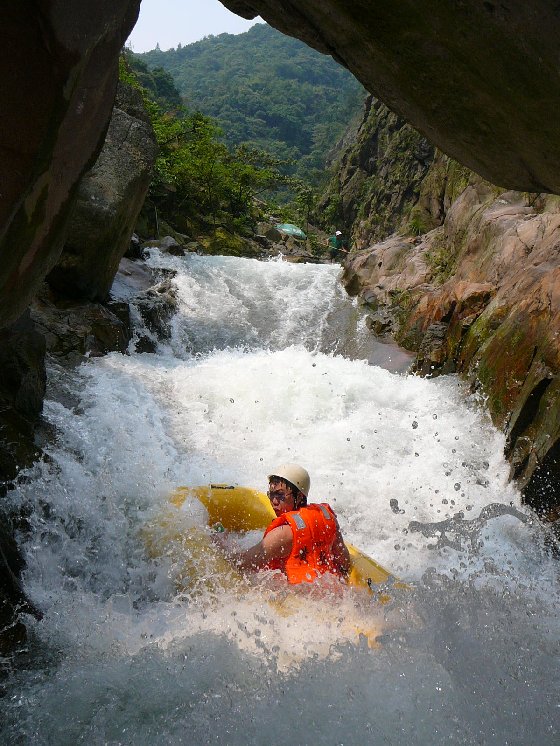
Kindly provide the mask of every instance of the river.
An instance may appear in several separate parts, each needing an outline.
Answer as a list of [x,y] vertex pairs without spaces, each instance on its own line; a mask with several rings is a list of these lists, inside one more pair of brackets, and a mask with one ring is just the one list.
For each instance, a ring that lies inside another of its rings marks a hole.
[[[54,434],[45,462],[34,467],[9,498],[14,509],[28,514],[29,532],[20,539],[27,562],[25,589],[44,614],[40,621],[29,619],[29,645],[6,670],[0,732],[4,744],[357,744],[552,744],[559,736],[560,712],[558,563],[545,530],[533,521],[507,477],[503,437],[454,375],[428,380],[403,373],[406,358],[393,348],[375,342],[366,330],[364,315],[339,286],[337,265],[301,265],[224,257],[171,257],[152,249],[149,265],[173,272],[178,304],[170,338],[153,353],[113,354],[90,360],[72,373],[52,364],[45,413]],[[389,605],[362,599],[360,614],[380,632],[374,648],[343,624],[355,601],[351,598],[314,599],[290,616],[267,603],[265,589],[226,592],[213,598],[176,591],[174,558],[149,559],[142,536],[146,526],[158,518],[175,486],[223,482],[265,489],[268,471],[285,461],[300,461],[311,472],[311,500],[327,500],[336,509],[344,536],[409,583],[409,590],[394,591]]]

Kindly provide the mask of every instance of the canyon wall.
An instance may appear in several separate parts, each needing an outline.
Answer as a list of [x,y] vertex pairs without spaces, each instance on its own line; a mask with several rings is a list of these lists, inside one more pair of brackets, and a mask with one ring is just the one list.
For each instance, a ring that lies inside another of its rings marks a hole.
[[[503,189],[466,178],[463,201],[453,201],[461,170],[443,155],[428,168],[432,149],[411,135],[420,149],[412,166],[413,190],[382,213],[383,193],[371,184],[347,203],[346,218],[354,224],[356,241],[365,249],[348,266],[347,285],[378,307],[371,320],[419,351],[419,369],[455,367],[480,381],[497,424],[508,429],[513,472],[536,495],[548,491],[547,472],[554,472],[559,449],[556,429],[557,355],[557,247],[556,202],[505,190],[560,193],[560,79],[558,72],[559,5],[540,0],[427,2],[351,3],[335,0],[224,0],[223,4],[248,19],[260,15],[278,29],[299,38],[345,65],[372,93],[440,149]],[[0,197],[0,320],[2,360],[0,441],[5,445],[0,464],[10,475],[34,455],[34,442],[20,449],[13,433],[32,429],[39,415],[44,388],[44,341],[26,310],[42,288],[33,312],[53,302],[52,288],[65,294],[77,287],[80,297],[102,298],[115,266],[114,246],[106,244],[108,275],[84,255],[77,263],[73,237],[47,291],[41,284],[59,263],[82,178],[95,163],[107,132],[117,86],[118,55],[137,18],[140,0],[21,0],[6,6],[0,31],[1,106],[0,139],[3,173]],[[7,607],[0,592],[0,621],[10,618],[17,599],[18,557],[11,560],[10,531],[0,528],[3,587],[15,589]],[[443,224],[427,235],[395,237],[392,248],[367,245],[381,213],[379,232],[396,229],[417,233],[443,220]],[[379,282],[361,275],[368,263],[388,270]],[[406,225],[400,220],[419,193],[417,201]],[[129,228],[123,229],[116,254],[122,251]],[[364,193],[369,207],[356,208]],[[402,135],[407,128],[393,122]],[[390,129],[393,115],[384,115]]]
[[465,173],[446,157],[438,153],[423,186],[421,200],[444,205],[443,194],[463,189],[444,211],[441,225],[422,235],[397,233],[352,254],[346,263],[343,281],[351,295],[360,295],[369,310],[368,325],[377,335],[389,337],[417,354],[413,369],[427,376],[456,372],[465,377],[487,406],[495,424],[506,433],[511,475],[523,490],[526,501],[545,516],[560,502],[560,322],[560,198],[554,196],[505,191],[471,174],[465,187]]
[[[521,0],[438,2],[347,3],[337,0],[227,0],[223,4],[247,19],[259,15],[281,30],[336,58],[356,75],[372,93],[416,127],[430,142],[486,178],[509,189],[560,193],[559,78],[557,71],[557,41],[560,29],[560,7],[541,0],[529,4]],[[0,327],[9,325],[22,314],[42,281],[58,261],[67,229],[67,221],[80,177],[96,159],[108,124],[116,87],[118,54],[137,17],[140,0],[85,0],[77,4],[66,0],[23,0],[7,7],[0,33],[0,66],[2,70],[0,145],[4,167],[0,211],[0,246],[4,259],[0,273]]]
[[59,258],[65,238],[68,220],[80,178],[93,163],[102,145],[112,110],[118,78],[118,54],[138,16],[139,0],[84,0],[78,3],[61,0],[23,1],[6,6],[0,31],[0,68],[2,72],[0,144],[3,172],[0,202],[0,249],[3,259],[0,269],[0,327],[9,325],[23,313],[40,284]]

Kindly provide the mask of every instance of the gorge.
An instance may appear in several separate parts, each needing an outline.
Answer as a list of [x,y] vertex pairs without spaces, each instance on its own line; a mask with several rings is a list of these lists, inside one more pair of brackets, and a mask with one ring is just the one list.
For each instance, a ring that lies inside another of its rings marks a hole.
[[[368,309],[368,325],[379,334],[388,334],[417,353],[416,369],[425,374],[459,371],[488,406],[505,439],[488,430],[510,459],[510,473],[526,491],[528,503],[544,512],[554,507],[559,485],[559,318],[558,309],[560,159],[557,115],[559,94],[557,46],[560,10],[549,3],[487,2],[423,3],[421,15],[415,3],[286,2],[229,0],[223,4],[247,18],[257,15],[340,61],[377,97],[369,100],[362,124],[370,139],[350,152],[333,188],[340,203],[340,219],[352,230],[356,251],[345,269],[344,283],[351,294],[360,294]],[[2,31],[3,106],[2,151],[5,166],[0,215],[3,262],[0,277],[2,440],[0,463],[4,485],[10,488],[19,471],[35,461],[34,429],[41,412],[46,383],[44,352],[57,341],[45,334],[41,314],[53,305],[66,326],[76,331],[76,348],[64,352],[78,359],[127,348],[126,323],[111,340],[104,330],[118,327],[123,306],[106,306],[107,295],[141,206],[154,153],[153,137],[136,104],[121,93],[115,105],[118,54],[138,14],[138,0],[71,3],[64,0],[25,1],[9,9]],[[401,181],[415,184],[413,191],[384,215],[380,208],[398,189],[365,185],[391,144],[388,137],[370,137],[381,120],[415,144],[413,168],[403,168]],[[113,161],[106,155],[111,145],[130,154],[135,166],[133,183],[112,182],[130,210],[115,214],[99,200],[97,215],[82,210],[98,200],[94,175]],[[14,598],[21,602],[18,574],[22,564],[7,527],[0,538],[4,560],[15,572],[2,580],[2,623],[19,639],[13,623]],[[514,499],[513,484],[506,485],[507,466],[500,460],[493,464],[495,499]],[[80,220],[108,231],[90,229],[92,244],[77,245],[71,228]],[[102,507],[86,526],[90,540],[108,523]],[[466,465],[482,482],[487,453],[473,463],[462,453]],[[414,134],[378,104],[379,99],[417,128],[421,135]],[[450,417],[456,402],[444,381],[434,384],[444,397]],[[117,544],[115,563],[128,558],[127,528]],[[95,314],[98,334],[79,326],[84,310]],[[534,566],[547,580],[553,576],[547,563],[535,559]],[[496,543],[526,544],[513,530]],[[197,462],[187,476],[194,479],[210,473]],[[122,578],[111,577],[103,592],[117,592]],[[153,422],[165,432],[165,422],[146,405]],[[393,397],[394,383],[372,377],[372,389],[384,382]],[[129,366],[140,381],[146,373],[137,361]],[[340,364],[341,374],[354,381],[355,370]],[[66,632],[52,624],[52,645]],[[164,464],[173,450],[162,435]],[[454,420],[445,436],[450,442],[460,424]],[[67,421],[63,426],[69,441],[78,436]],[[365,194],[371,202],[367,212],[356,205]],[[489,591],[480,613],[493,604]],[[90,543],[75,549],[89,557]],[[41,504],[30,520],[41,520]],[[40,562],[33,581],[40,584]],[[108,378],[115,358],[106,362]],[[452,694],[461,699],[458,682]],[[110,472],[110,457],[101,466]]]

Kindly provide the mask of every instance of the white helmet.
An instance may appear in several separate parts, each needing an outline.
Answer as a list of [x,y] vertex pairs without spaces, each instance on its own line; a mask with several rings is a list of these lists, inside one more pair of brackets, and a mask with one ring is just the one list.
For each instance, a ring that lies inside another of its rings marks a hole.
[[294,485],[307,497],[310,489],[310,476],[306,469],[296,464],[289,463],[282,465],[268,476],[269,482],[272,476],[280,477]]

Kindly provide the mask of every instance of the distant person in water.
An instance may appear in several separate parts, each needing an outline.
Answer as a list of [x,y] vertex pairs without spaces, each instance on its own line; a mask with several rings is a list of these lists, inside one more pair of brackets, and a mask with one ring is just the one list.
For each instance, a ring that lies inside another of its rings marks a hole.
[[284,464],[268,477],[269,487],[267,494],[276,517],[267,528],[261,541],[250,549],[230,554],[231,559],[243,570],[281,570],[291,584],[310,583],[327,573],[345,580],[350,568],[350,556],[341,534],[335,513],[327,503],[308,504],[307,499],[310,487],[310,478],[308,472],[298,464]]
[[330,237],[328,241],[329,245],[329,255],[332,263],[339,261],[343,256],[348,254],[347,242],[340,230],[337,230],[334,235]]

